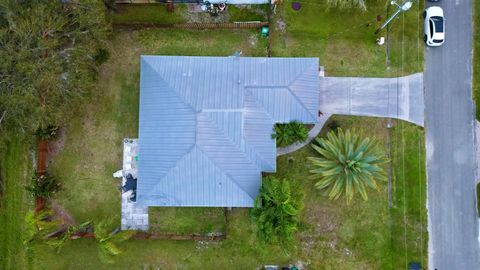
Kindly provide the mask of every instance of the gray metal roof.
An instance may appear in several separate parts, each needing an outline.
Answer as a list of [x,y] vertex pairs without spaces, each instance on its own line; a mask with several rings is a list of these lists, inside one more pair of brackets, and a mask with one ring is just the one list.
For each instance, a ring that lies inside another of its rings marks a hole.
[[268,58],[222,57],[156,56],[141,56],[140,91],[139,147],[137,203],[150,206],[207,206],[230,207],[252,207],[261,183],[261,171],[274,172],[276,168],[275,143],[271,138],[273,124],[295,120],[314,124],[317,115],[319,94],[318,58]]

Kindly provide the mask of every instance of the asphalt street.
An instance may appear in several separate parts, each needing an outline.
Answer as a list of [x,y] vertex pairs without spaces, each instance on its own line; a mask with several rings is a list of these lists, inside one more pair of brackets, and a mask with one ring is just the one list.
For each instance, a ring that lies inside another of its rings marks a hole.
[[425,116],[428,190],[427,197],[429,242],[429,269],[446,270],[467,270],[480,269],[480,252],[478,236],[479,231],[475,195],[476,166],[474,136],[474,109],[472,98],[472,0],[444,0],[434,4],[443,7],[446,20],[446,37],[444,46],[434,48],[426,47],[425,52],[424,86],[425,90]]

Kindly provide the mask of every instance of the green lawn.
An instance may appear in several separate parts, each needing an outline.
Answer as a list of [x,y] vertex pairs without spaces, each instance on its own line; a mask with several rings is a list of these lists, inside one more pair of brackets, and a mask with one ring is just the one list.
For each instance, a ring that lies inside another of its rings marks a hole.
[[[297,248],[290,250],[288,256],[276,245],[262,245],[256,242],[253,225],[249,221],[248,211],[244,209],[234,209],[228,227],[228,239],[218,243],[183,241],[141,240],[130,240],[120,245],[124,253],[117,257],[114,265],[104,265],[98,260],[95,243],[91,240],[78,240],[67,244],[60,254],[55,254],[52,248],[40,243],[36,248],[39,260],[35,262],[39,269],[80,269],[84,268],[107,269],[129,269],[147,266],[154,268],[158,266],[164,269],[197,269],[201,267],[208,269],[224,268],[253,269],[263,264],[296,262],[308,263],[309,269],[405,269],[406,262],[421,261],[426,265],[426,249],[427,245],[425,199],[425,189],[423,131],[410,124],[395,121],[395,126],[391,133],[394,209],[388,210],[387,185],[383,183],[380,192],[370,191],[369,201],[365,202],[357,195],[349,207],[343,198],[336,201],[329,201],[323,192],[315,190],[312,181],[307,179],[308,171],[311,167],[306,158],[315,154],[309,146],[296,152],[278,159],[276,176],[294,181],[299,181],[306,194],[305,201],[306,207],[302,215]],[[162,225],[164,229],[176,228],[178,232],[193,231],[197,225],[204,227],[213,223],[204,221],[194,222],[205,209],[195,213],[190,209],[166,209],[160,210],[155,208],[150,211],[164,211],[163,215],[158,215],[159,220],[163,217],[170,220]],[[336,124],[343,128],[362,128],[366,136],[375,137],[385,144],[386,137],[385,120],[377,118],[333,117]],[[327,132],[328,128],[323,130],[321,136]]]
[[168,12],[164,4],[140,4],[136,5],[124,4],[117,4],[116,6],[117,10],[112,14],[112,18],[114,23],[154,23],[167,24],[182,23],[187,22],[182,15],[186,10],[186,6],[179,4],[175,5],[174,12]]
[[477,0],[472,2],[474,7],[473,14],[474,31],[473,44],[474,48],[473,49],[474,54],[473,59],[473,95],[475,102],[477,110],[476,111],[476,116],[477,120],[480,120],[480,1]]
[[425,139],[423,129],[411,125],[404,122],[397,122],[396,126],[392,130],[392,139],[391,143],[392,155],[392,167],[393,187],[392,191],[393,199],[393,207],[390,212],[392,223],[391,233],[393,269],[406,269],[406,263],[412,261],[419,261],[426,265],[428,256],[427,249],[428,235],[426,226],[427,222],[426,198],[425,145],[424,146]]
[[191,22],[233,22],[256,21],[267,21],[267,12],[269,8],[269,5],[248,5],[242,6],[228,5],[227,10],[218,16],[214,17],[207,13],[189,12],[186,4],[174,4],[174,12],[168,12],[165,5],[156,3],[158,4],[139,4],[135,5],[123,4],[117,4],[117,10],[112,13],[112,21],[117,24],[140,23],[176,24]]
[[225,229],[225,217],[223,208],[199,208],[195,207],[191,208],[165,207],[149,207],[149,229],[153,232],[167,233],[190,234],[199,233],[205,235],[209,233],[224,233]]
[[[313,1],[301,2],[302,6],[299,11],[294,11],[291,7],[292,0],[287,0],[284,5],[277,7],[277,15],[273,17],[273,24],[271,32],[272,44],[272,56],[298,56],[319,57],[321,65],[325,66],[326,73],[331,76],[386,76],[390,77],[422,71],[423,65],[423,44],[421,40],[421,32],[420,21],[422,6],[416,3],[405,15],[391,23],[390,40],[390,50],[389,55],[391,68],[387,71],[385,45],[381,46],[376,45],[375,41],[377,37],[374,33],[381,23],[376,21],[377,14],[382,16],[382,23],[385,18],[385,1],[376,0],[368,1],[368,11],[327,9],[323,4]],[[385,31],[382,31],[379,36],[385,36]],[[285,24],[284,28],[278,27]]]
[[1,156],[1,170],[2,187],[3,193],[0,200],[0,269],[27,269],[31,267],[27,258],[28,257],[23,243],[24,222],[24,218],[28,209],[33,203],[32,198],[28,199],[24,187],[27,183],[31,175],[30,160],[27,154],[27,148],[25,142],[18,138],[14,138],[8,142]]
[[[423,131],[410,124],[396,121],[391,136],[394,209],[388,209],[387,185],[382,185],[380,192],[370,192],[368,202],[364,202],[357,196],[349,207],[343,199],[329,201],[323,193],[313,189],[313,182],[307,179],[310,165],[305,158],[314,154],[310,146],[277,159],[277,177],[300,181],[306,195],[301,227],[298,237],[297,248],[285,253],[277,245],[262,245],[257,242],[247,209],[234,209],[227,228],[219,227],[220,215],[211,209],[151,209],[155,230],[166,231],[172,228],[178,232],[207,232],[223,228],[228,230],[228,239],[222,242],[143,240],[130,240],[119,245],[124,253],[117,257],[114,265],[105,265],[98,259],[96,243],[92,240],[76,240],[67,243],[60,254],[44,243],[37,243],[34,264],[37,269],[183,269],[255,269],[264,264],[302,263],[312,269],[405,269],[405,263],[411,260],[422,261],[426,267],[426,223]],[[238,50],[245,56],[266,56],[267,40],[256,31],[209,30],[199,31],[158,29],[131,32],[115,32],[110,44],[111,58],[102,68],[97,91],[89,104],[85,104],[66,128],[65,144],[61,153],[54,158],[50,168],[62,180],[64,188],[55,199],[80,222],[88,220],[107,220],[112,229],[119,225],[120,205],[119,182],[110,175],[121,166],[121,146],[123,137],[138,137],[139,56],[144,54],[187,55],[231,55]],[[394,76],[421,70],[422,52],[417,46],[418,34],[413,28],[417,14],[412,11],[407,18],[395,21],[395,25],[409,25],[402,43],[396,28],[392,27],[391,70],[385,72],[385,47],[375,46],[374,26],[360,26],[351,36],[337,32],[340,28],[370,20],[383,10],[383,2],[365,13],[358,11],[343,14],[334,10],[328,11],[309,3],[302,3],[301,13],[297,14],[289,9],[291,2],[287,0],[284,6],[278,6],[276,21],[282,18],[287,24],[287,31],[272,30],[273,56],[318,56],[330,75]],[[386,139],[385,120],[377,118],[333,117],[334,121],[342,128],[362,128],[367,136],[375,136],[384,143]],[[417,53],[410,57],[398,58],[403,43],[403,50]]]
[[111,51],[111,59],[101,71],[98,88],[90,103],[84,105],[75,118],[71,120],[66,129],[65,145],[62,152],[55,158],[49,168],[64,182],[64,188],[56,198],[80,223],[87,220],[106,221],[112,224],[119,224],[120,218],[119,181],[112,178],[112,173],[121,168],[122,139],[126,137],[138,137],[139,60],[141,54],[188,55],[232,55],[237,49],[247,55],[261,56],[266,54],[266,41],[253,31],[227,31],[223,30],[213,31],[164,30],[154,29],[146,31],[129,33],[118,33],[112,42]]
[[229,20],[232,22],[251,21],[267,21],[267,13],[270,5],[249,5],[244,7],[240,6],[230,5],[226,8],[230,16]]

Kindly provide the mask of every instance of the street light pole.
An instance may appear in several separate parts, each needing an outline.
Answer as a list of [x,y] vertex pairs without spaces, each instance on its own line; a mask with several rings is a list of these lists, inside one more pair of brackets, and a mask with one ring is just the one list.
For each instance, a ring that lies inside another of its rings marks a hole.
[[391,5],[396,5],[398,8],[387,20],[386,22],[382,24],[382,26],[375,31],[375,34],[378,34],[379,31],[383,29],[396,17],[402,12],[405,12],[411,8],[413,3],[412,1],[407,1],[400,5],[393,0],[392,2],[391,0]]

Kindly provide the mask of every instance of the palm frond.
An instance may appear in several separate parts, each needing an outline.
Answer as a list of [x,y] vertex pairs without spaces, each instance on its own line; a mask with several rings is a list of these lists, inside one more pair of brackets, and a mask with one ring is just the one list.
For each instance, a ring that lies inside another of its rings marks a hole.
[[362,138],[360,131],[352,130],[345,131],[338,129],[336,133],[332,131],[328,132],[325,138],[316,138],[312,144],[312,147],[319,156],[315,157],[309,157],[308,159],[315,168],[308,171],[311,173],[310,179],[314,179],[319,181],[314,185],[318,189],[324,189],[329,188],[328,195],[329,199],[337,199],[345,192],[347,203],[350,203],[353,198],[355,193],[359,193],[364,200],[368,200],[366,187],[378,190],[377,181],[386,181],[386,176],[383,166],[388,161],[383,153],[379,149],[378,143],[375,139],[369,138]]

